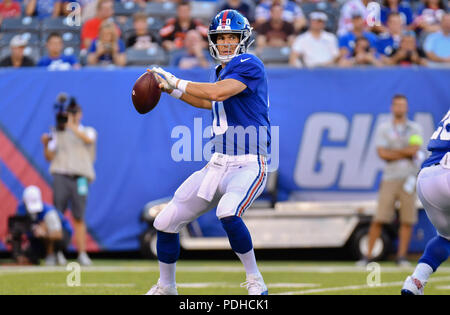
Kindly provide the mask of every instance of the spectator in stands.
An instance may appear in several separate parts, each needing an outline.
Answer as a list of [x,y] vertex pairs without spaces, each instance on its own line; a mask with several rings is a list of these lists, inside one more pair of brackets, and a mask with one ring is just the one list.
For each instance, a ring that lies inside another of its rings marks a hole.
[[283,20],[293,24],[296,33],[299,33],[306,25],[306,20],[302,10],[294,1],[284,0],[265,0],[260,3],[256,8],[256,12],[255,17],[256,21],[256,27],[270,20],[271,14],[271,9],[272,5],[277,4],[283,6]]
[[418,8],[414,22],[415,26],[418,31],[423,31],[427,33],[436,32],[440,31],[440,23],[442,18],[446,12],[446,6],[443,0],[425,0],[423,4]]
[[209,68],[213,62],[208,51],[204,49],[204,45],[202,37],[197,30],[191,30],[186,33],[184,43],[184,47],[182,50],[176,51],[171,59],[170,65],[184,69],[199,68],[197,67],[205,68]]
[[278,47],[291,46],[294,38],[294,34],[295,30],[292,24],[283,20],[283,7],[278,4],[274,4],[271,8],[271,15],[270,20],[260,25],[257,29],[257,50],[260,51],[266,46],[273,47]]
[[403,20],[400,14],[396,12],[390,13],[387,21],[387,25],[386,32],[382,33],[378,36],[378,43],[377,48],[378,52],[384,56],[391,56],[394,50],[398,49],[402,35],[404,31],[404,24]]
[[383,4],[381,8],[380,17],[381,22],[383,25],[387,25],[388,18],[391,13],[399,13],[405,25],[410,25],[413,21],[413,13],[411,8],[408,2],[399,0],[383,0]]
[[48,55],[41,58],[38,63],[37,66],[45,67],[49,70],[60,70],[79,69],[80,65],[78,62],[76,57],[72,55],[65,55],[62,53],[64,47],[63,40],[60,34],[56,32],[50,34],[47,38],[46,44]]
[[133,24],[134,28],[133,32],[126,42],[126,48],[132,48],[140,50],[143,49],[148,49],[158,44],[156,38],[150,34],[148,27],[147,14],[140,12],[133,15]]
[[339,56],[337,39],[335,35],[324,30],[327,19],[327,15],[322,12],[312,12],[310,15],[310,26],[308,31],[298,36],[295,40],[292,47],[289,64],[298,67],[304,66],[309,67],[322,67],[331,66],[335,64]]
[[441,25],[441,31],[435,32],[428,35],[426,39],[424,44],[424,48],[427,58],[431,61],[437,63],[450,63],[450,13],[446,13],[442,18]]
[[227,0],[226,2],[221,5],[217,8],[216,12],[219,12],[225,10],[235,10],[240,12],[247,18],[251,25],[255,20],[255,14],[254,9],[248,2],[240,0]]
[[44,19],[50,17],[54,18],[60,16],[62,12],[62,0],[29,0],[26,6],[25,11],[26,16],[32,16],[36,15],[40,19]]
[[[177,8],[177,14],[176,18],[172,18],[168,20],[166,24],[160,31],[160,35],[162,39],[162,45],[165,50],[171,51],[175,49],[179,49],[183,48],[184,43],[184,39],[188,31],[195,29],[201,34],[205,40],[207,36],[207,28],[202,22],[191,17],[191,10],[190,5],[188,1],[182,1]],[[206,48],[206,40],[204,44]]]
[[221,11],[229,9],[236,10],[244,15],[249,21],[251,25],[254,21],[254,11],[253,9],[248,2],[240,0],[227,0],[224,4],[222,1],[221,6],[219,3],[218,9],[217,7],[216,12],[221,12]]
[[[82,27],[81,34],[81,48],[85,49],[89,49],[93,40],[98,37],[99,33],[100,26],[104,21],[108,20],[114,16],[114,0],[99,0],[97,4],[97,12],[95,17],[85,22]],[[120,31],[118,27],[117,28],[120,36]]]
[[24,51],[26,47],[28,42],[25,36],[20,35],[16,35],[11,39],[10,43],[11,55],[6,57],[0,61],[0,67],[34,67],[34,61],[30,58],[24,55]]
[[79,3],[81,7],[81,19],[83,24],[87,21],[95,17],[96,17],[97,14],[98,0],[77,0],[77,3]]
[[20,17],[21,15],[21,7],[19,3],[15,1],[11,0],[4,0],[0,2],[0,25],[2,21],[2,20],[6,18],[11,18]]
[[365,37],[369,42],[371,48],[377,48],[377,36],[374,34],[365,30],[366,26],[366,23],[363,17],[360,13],[357,12],[352,15],[352,30],[343,35],[339,36],[339,40],[340,56],[343,57],[352,56],[354,52],[355,42],[358,37]]
[[88,56],[87,60],[89,65],[107,65],[126,66],[126,60],[125,45],[118,35],[117,28],[113,21],[108,20],[104,20],[100,26],[99,35],[92,43],[88,51]]
[[[413,161],[422,144],[423,131],[421,126],[408,119],[408,99],[403,95],[399,94],[392,97],[391,108],[392,118],[379,125],[375,133],[377,152],[380,158],[386,162],[383,172],[382,182],[379,189],[378,206],[369,231],[368,252],[367,256],[357,263],[364,266],[371,260],[375,243],[381,234],[384,224],[389,224],[394,218],[396,202],[400,202],[400,217],[399,244],[397,252],[397,264],[401,266],[409,266],[406,256],[407,254],[413,227],[417,220],[416,196],[415,191],[415,178],[419,169]],[[413,143],[411,140],[414,135],[416,139]]]
[[369,13],[367,7],[368,3],[373,0],[350,0],[345,2],[341,9],[339,18],[337,35],[344,35],[348,32],[353,30],[353,16],[360,15],[365,22]]
[[378,55],[370,45],[369,40],[365,37],[358,37],[355,42],[355,46],[351,55],[347,56],[341,57],[339,61],[339,65],[343,67],[360,66],[366,66],[370,65],[375,66],[381,66],[384,64],[379,60]]
[[27,186],[23,193],[23,202],[19,204],[16,215],[21,216],[27,216],[31,219],[32,225],[31,230],[28,236],[28,240],[30,244],[26,252],[26,255],[32,263],[39,264],[39,258],[45,257],[45,264],[50,266],[57,265],[66,265],[67,262],[63,252],[66,250],[70,243],[72,232],[72,228],[66,218],[58,211],[53,207],[42,202],[41,191],[37,186]]
[[388,65],[401,65],[405,66],[414,65],[420,65],[424,66],[428,64],[425,58],[425,54],[422,49],[418,48],[416,42],[416,37],[414,31],[408,31],[403,34],[398,49],[394,50],[392,54],[389,58],[385,59],[385,63]]

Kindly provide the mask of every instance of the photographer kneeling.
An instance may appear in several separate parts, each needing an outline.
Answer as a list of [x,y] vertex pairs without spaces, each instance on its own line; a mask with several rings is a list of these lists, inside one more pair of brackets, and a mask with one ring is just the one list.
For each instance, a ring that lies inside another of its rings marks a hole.
[[[29,229],[26,233],[29,242],[29,246],[25,251],[25,256],[32,264],[39,264],[39,259],[45,257],[45,265],[65,265],[67,262],[63,253],[70,243],[72,233],[72,229],[68,220],[63,217],[61,213],[51,206],[43,203],[41,196],[41,192],[39,188],[35,186],[28,186],[23,193],[23,202],[17,207],[16,217],[26,218],[30,224]],[[16,239],[21,238],[21,235],[12,237]],[[16,257],[19,259],[24,257]]]
[[88,182],[92,182],[95,178],[95,174],[93,165],[95,158],[96,142],[97,134],[94,128],[81,125],[82,112],[81,108],[73,97],[69,99],[68,96],[62,93],[58,97],[58,103],[54,106],[58,109],[57,118],[57,125],[55,130],[50,134],[44,134],[41,139],[44,146],[44,153],[47,160],[51,162],[50,167],[50,172],[53,177],[54,206],[63,213],[67,208],[70,201],[70,207],[74,220],[74,226],[76,243],[78,251],[78,260],[83,266],[91,265],[92,263],[86,252],[86,225],[84,220],[88,191]]

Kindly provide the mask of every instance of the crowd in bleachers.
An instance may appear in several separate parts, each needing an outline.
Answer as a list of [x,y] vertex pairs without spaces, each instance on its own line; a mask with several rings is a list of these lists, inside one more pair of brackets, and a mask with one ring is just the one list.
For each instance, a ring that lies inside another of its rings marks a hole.
[[429,66],[450,66],[450,16],[447,0],[379,0],[379,14],[372,0],[298,0],[294,1],[282,0],[153,1],[139,0],[78,0],[74,2],[63,0],[0,0],[0,67],[17,67],[40,66],[55,70],[60,70],[90,66],[168,65],[183,68],[208,67],[214,62],[208,52],[207,31],[210,20],[218,12],[224,9],[235,9],[243,13],[249,20],[254,30],[251,52],[256,54],[268,65],[274,64],[296,67],[334,67],[414,65]]

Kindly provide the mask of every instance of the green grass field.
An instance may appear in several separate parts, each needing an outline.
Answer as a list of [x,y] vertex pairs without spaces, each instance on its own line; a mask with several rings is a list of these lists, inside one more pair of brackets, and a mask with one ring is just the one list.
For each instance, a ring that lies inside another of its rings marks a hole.
[[[0,260],[0,295],[13,294],[89,294],[138,295],[145,294],[158,278],[158,266],[156,261],[130,260],[95,260],[93,267],[81,268],[80,277],[80,286],[69,287],[66,278],[75,279],[65,267],[51,267],[39,266],[35,267],[1,266]],[[333,294],[358,295],[363,294],[398,295],[404,279],[412,272],[412,268],[406,269],[398,268],[392,263],[380,263],[380,285],[372,287],[367,284],[367,277],[373,279],[365,268],[355,266],[353,262],[300,262],[260,261],[259,266],[271,294],[291,295],[316,294]],[[177,265],[178,294],[197,295],[232,295],[247,294],[246,290],[238,285],[245,280],[243,268],[238,261],[180,261]],[[450,262],[440,267],[439,272],[433,275],[425,290],[425,294],[450,295]]]

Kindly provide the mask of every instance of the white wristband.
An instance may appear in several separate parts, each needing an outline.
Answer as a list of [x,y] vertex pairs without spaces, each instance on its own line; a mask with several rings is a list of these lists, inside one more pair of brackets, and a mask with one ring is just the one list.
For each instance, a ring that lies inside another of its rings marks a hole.
[[177,89],[174,89],[169,95],[177,99],[180,99],[183,93],[183,92]]
[[184,93],[186,93],[186,88],[188,83],[192,81],[183,80],[179,80],[178,84],[177,85],[177,89]]

